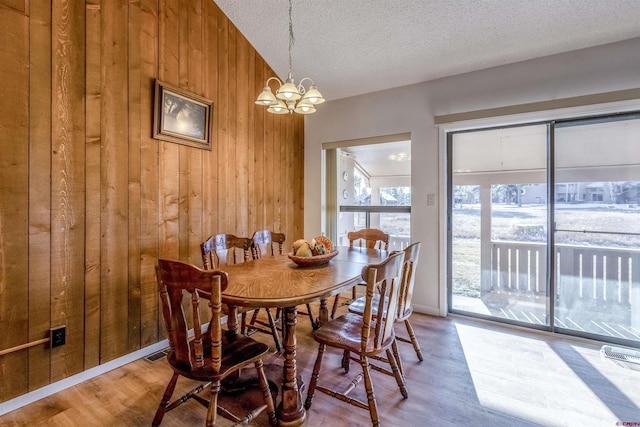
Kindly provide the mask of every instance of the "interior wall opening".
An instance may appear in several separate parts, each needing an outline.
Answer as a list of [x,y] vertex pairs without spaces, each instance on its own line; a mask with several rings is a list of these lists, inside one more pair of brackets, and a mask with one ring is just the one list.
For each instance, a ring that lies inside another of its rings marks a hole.
[[325,201],[324,230],[331,239],[339,245],[348,245],[347,233],[365,228],[376,228],[390,234],[390,248],[400,249],[409,245],[411,238],[411,145],[410,136],[405,134],[378,140],[368,140],[346,141],[324,148],[325,170]]

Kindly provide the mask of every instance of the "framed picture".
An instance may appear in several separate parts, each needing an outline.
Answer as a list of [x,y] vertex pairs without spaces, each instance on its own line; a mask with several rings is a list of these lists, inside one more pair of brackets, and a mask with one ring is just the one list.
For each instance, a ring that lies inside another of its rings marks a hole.
[[205,149],[211,150],[211,142],[210,138],[213,104],[211,100],[163,82],[156,80],[155,87],[153,138]]

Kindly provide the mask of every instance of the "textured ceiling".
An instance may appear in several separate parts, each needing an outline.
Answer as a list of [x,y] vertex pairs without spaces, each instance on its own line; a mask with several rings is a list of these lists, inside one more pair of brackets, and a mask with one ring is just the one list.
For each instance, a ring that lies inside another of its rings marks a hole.
[[[327,100],[333,100],[544,56],[604,44],[640,36],[640,0],[293,0],[293,26],[295,41],[292,51],[293,76],[297,83],[303,77],[312,77]],[[214,0],[224,12],[281,78],[286,77],[288,70],[288,2],[284,0]]]

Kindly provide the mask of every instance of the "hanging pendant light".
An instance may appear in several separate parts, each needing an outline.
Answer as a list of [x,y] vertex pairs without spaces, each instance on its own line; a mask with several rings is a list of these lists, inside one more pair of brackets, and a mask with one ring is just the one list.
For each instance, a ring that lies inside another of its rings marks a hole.
[[[311,78],[305,77],[296,85],[292,75],[292,65],[291,52],[294,41],[292,18],[292,0],[289,0],[289,71],[287,79],[284,83],[276,77],[271,77],[266,81],[265,86],[254,103],[259,105],[268,106],[267,111],[274,114],[285,114],[294,112],[300,114],[310,114],[316,112],[315,105],[325,102],[325,100],[319,91]],[[277,81],[279,86],[274,95],[269,85],[270,81]],[[311,82],[308,90],[301,84],[307,80]]]

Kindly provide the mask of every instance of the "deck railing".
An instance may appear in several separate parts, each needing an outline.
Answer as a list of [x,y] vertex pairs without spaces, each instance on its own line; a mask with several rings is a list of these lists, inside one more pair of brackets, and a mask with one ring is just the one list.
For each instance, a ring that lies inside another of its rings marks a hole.
[[[567,245],[559,244],[555,246],[554,260],[556,272],[556,301],[574,302],[579,300],[589,302],[595,306],[605,306],[615,304],[627,307],[634,304],[640,312],[640,249],[616,249],[604,247]],[[491,247],[491,265],[490,282],[482,285],[482,294],[495,290],[526,292],[546,295],[546,256],[547,246],[542,243],[504,242],[493,241]]]

